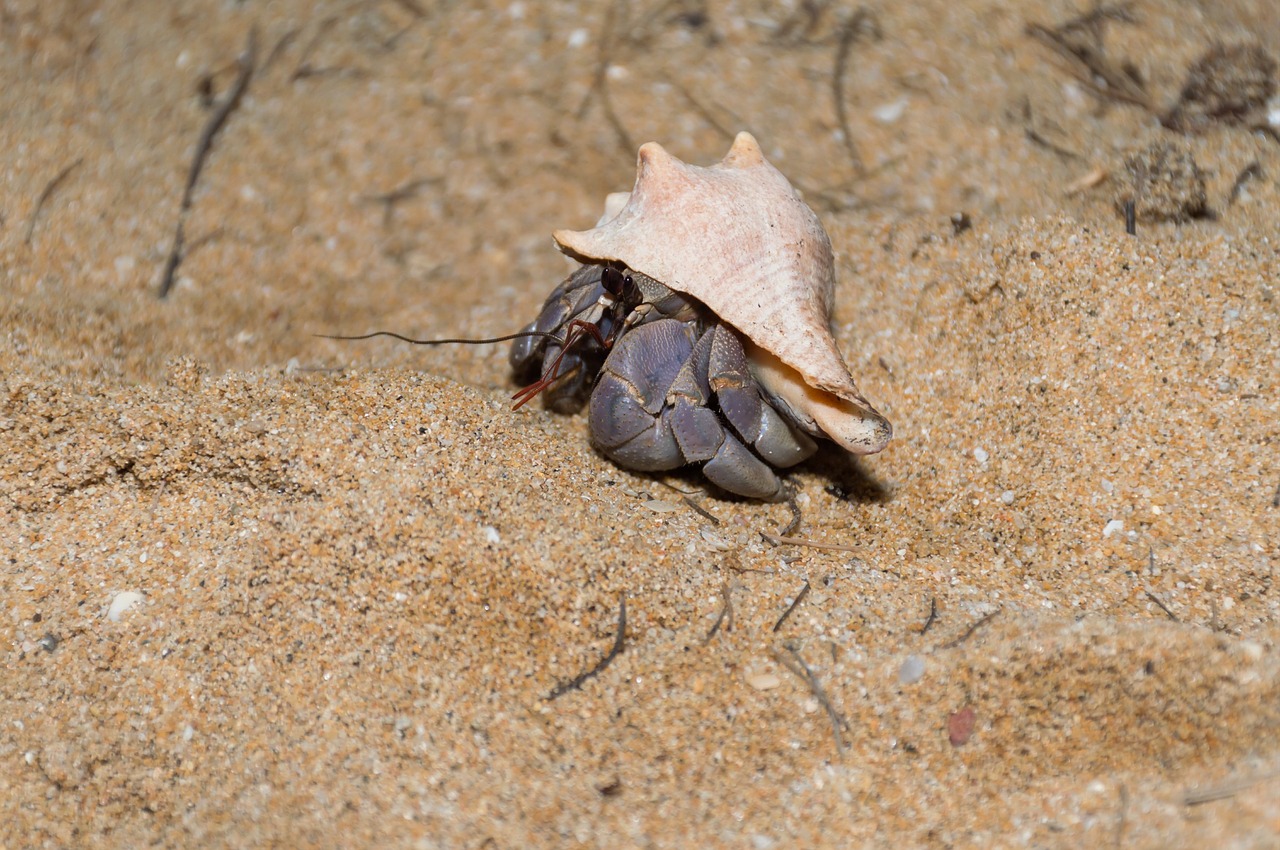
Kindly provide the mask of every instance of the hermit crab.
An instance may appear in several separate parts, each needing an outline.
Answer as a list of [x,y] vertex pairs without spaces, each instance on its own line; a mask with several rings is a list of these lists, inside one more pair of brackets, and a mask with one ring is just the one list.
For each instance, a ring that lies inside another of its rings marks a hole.
[[518,378],[531,382],[515,396],[518,406],[541,393],[552,410],[574,412],[587,402],[593,445],[620,466],[640,471],[670,470],[697,463],[708,480],[730,493],[771,502],[786,498],[789,489],[775,471],[798,464],[816,451],[815,438],[824,438],[857,455],[879,452],[891,440],[891,425],[862,397],[829,331],[834,283],[833,248],[819,220],[784,176],[765,159],[755,138],[743,131],[720,162],[706,168],[683,163],[654,142],[640,147],[634,189],[608,196],[605,214],[592,230],[558,230],[552,235],[561,251],[582,265],[550,293],[539,315],[513,343],[509,359]]

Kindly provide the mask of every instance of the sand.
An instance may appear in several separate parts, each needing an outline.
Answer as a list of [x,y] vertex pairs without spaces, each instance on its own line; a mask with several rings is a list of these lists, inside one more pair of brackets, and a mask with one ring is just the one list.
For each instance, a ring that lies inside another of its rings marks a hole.
[[[1280,144],[1278,102],[1214,111],[1201,100],[1163,128],[1195,62],[1215,46],[1249,44],[1280,58],[1280,15],[1274,2],[1140,2],[1093,25],[1056,30],[1081,12],[1066,2],[849,4],[528,3],[5,3],[0,11],[0,259],[0,847],[1275,847],[1280,840],[1280,396]],[[745,128],[821,214],[839,257],[835,333],[865,395],[894,422],[897,438],[883,454],[855,460],[829,449],[794,473],[805,538],[834,548],[769,543],[791,512],[706,491],[696,472],[658,477],[624,471],[591,449],[584,417],[512,406],[505,346],[417,348],[386,340],[341,343],[314,335],[388,329],[424,336],[493,335],[518,330],[568,269],[549,232],[594,222],[605,193],[630,188],[638,144],[654,139],[688,162],[714,163]],[[181,199],[201,133],[233,87],[251,31],[257,48],[248,88],[214,140],[184,214]],[[156,298],[180,218],[186,243],[168,298]],[[1227,92],[1276,79],[1262,69]],[[1120,210],[1135,201],[1134,235]]]

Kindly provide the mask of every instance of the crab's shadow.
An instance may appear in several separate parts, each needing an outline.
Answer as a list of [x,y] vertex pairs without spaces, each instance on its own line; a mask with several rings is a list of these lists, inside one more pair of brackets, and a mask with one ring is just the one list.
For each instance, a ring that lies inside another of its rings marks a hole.
[[889,485],[870,474],[863,463],[855,456],[824,440],[815,454],[794,469],[813,474],[823,481],[823,490],[843,502],[885,504],[893,499],[893,491]]

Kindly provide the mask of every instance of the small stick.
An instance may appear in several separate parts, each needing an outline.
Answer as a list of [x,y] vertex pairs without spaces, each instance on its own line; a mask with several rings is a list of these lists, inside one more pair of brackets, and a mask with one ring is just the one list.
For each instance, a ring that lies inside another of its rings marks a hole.
[[868,17],[867,9],[859,9],[841,28],[832,77],[832,90],[838,125],[840,126],[846,150],[855,171],[860,175],[865,173],[865,164],[855,145],[845,103],[844,82],[853,45],[863,23]]
[[824,708],[830,720],[838,754],[842,757],[845,752],[845,745],[839,730],[845,723],[843,718],[836,710],[826,695],[816,677],[794,648],[786,647],[790,657],[783,654],[778,648],[774,647],[771,652],[779,663],[804,681],[813,695]]
[[580,121],[586,117],[592,96],[598,96],[604,118],[613,130],[622,149],[630,156],[634,153],[635,148],[630,135],[613,107],[608,90],[608,72],[611,45],[608,38],[617,21],[619,6],[624,4],[625,0],[617,2],[609,4],[602,27],[597,54],[598,59],[592,84],[577,111],[576,116]]
[[760,532],[764,539],[774,545],[794,545],[823,550],[857,553],[861,550],[853,546],[820,542],[804,538],[770,534],[766,532]]
[[730,583],[727,581],[722,585],[721,592],[723,604],[715,622],[704,639],[704,645],[708,644],[717,633],[723,624],[726,632],[733,630],[733,612]]
[[1123,205],[1126,235],[1136,236],[1136,201],[1131,198],[1126,200]]
[[[1126,3],[1112,6],[1098,6],[1091,12],[1070,21],[1054,29],[1038,24],[1031,24],[1026,27],[1026,33],[1052,49],[1072,64],[1072,71],[1077,80],[1090,89],[1101,99],[1111,99],[1151,109],[1150,99],[1131,77],[1111,66],[1101,51],[1101,24],[1108,19],[1130,24],[1134,21]],[[1067,38],[1067,33],[1089,31],[1094,37],[1095,45],[1085,46],[1074,44]],[[1100,85],[1094,77],[1102,80],[1105,85]]]
[[386,192],[368,195],[364,197],[366,201],[383,205],[383,222],[384,226],[390,223],[392,212],[395,205],[403,201],[416,196],[423,187],[442,182],[439,177],[426,177],[414,179],[400,186]]
[[1272,506],[1276,508],[1280,508],[1280,481],[1277,485],[1276,491],[1271,502]]
[[[734,139],[736,134],[730,130],[722,123],[680,83],[671,77],[668,81],[684,99],[693,110],[715,131],[730,141]],[[736,116],[732,116],[735,126],[743,126],[744,122]]]
[[1119,788],[1119,810],[1116,829],[1115,842],[1117,849],[1121,847],[1125,830],[1127,817],[1127,811],[1129,803],[1129,797],[1126,785],[1122,783]]
[[1167,607],[1165,603],[1148,588],[1144,588],[1145,595],[1152,601],[1174,622],[1180,622],[1178,617]]
[[259,73],[264,74],[296,39],[300,32],[299,28],[293,28],[284,33],[276,43],[269,53],[267,57],[260,67]]
[[1077,153],[1052,142],[1036,130],[1028,126],[1025,130],[1026,138],[1031,142],[1047,149],[1056,154],[1062,158],[1072,160],[1082,160],[1085,158]]
[[931,597],[930,604],[930,612],[924,624],[918,633],[922,636],[932,627],[937,618],[937,612],[936,597]]
[[1237,200],[1243,188],[1246,183],[1263,175],[1262,168],[1258,160],[1253,160],[1250,164],[1245,167],[1237,176],[1232,187],[1227,204],[1229,206],[1233,205]]
[[777,633],[784,623],[801,602],[808,594],[811,586],[807,579],[802,588],[796,596],[790,606],[784,612],[772,628],[772,633]]
[[159,299],[166,298],[173,284],[177,267],[181,263],[184,240],[184,223],[191,206],[195,187],[216,135],[239,104],[248,87],[255,68],[257,49],[257,30],[255,26],[250,30],[245,50],[238,59],[239,73],[230,90],[207,122],[198,140],[182,197],[172,248],[164,267],[158,294]]
[[620,601],[618,625],[614,644],[610,650],[594,667],[570,680],[557,685],[546,697],[547,702],[554,700],[571,690],[580,689],[585,682],[603,672],[624,649],[626,622],[625,594],[620,593]]
[[70,173],[83,162],[83,157],[80,157],[65,167],[47,183],[36,201],[25,233],[24,244],[28,245],[31,243],[36,223],[44,205]]
[[315,33],[304,48],[297,64],[290,77],[290,82],[295,82],[303,78],[321,73],[310,64],[310,59],[320,41],[337,22],[337,17],[329,17],[320,22]]
[[700,515],[711,522],[712,524],[717,526],[721,524],[721,520],[713,514],[700,505],[690,497],[686,496],[682,496],[682,500],[691,508]]
[[945,649],[955,648],[966,641],[980,628],[987,624],[999,614],[1004,609],[999,608],[985,615],[973,624],[958,638],[948,643],[941,646],[940,648]]
[[1280,777],[1280,770],[1271,770],[1256,775],[1228,780],[1220,784],[1197,791],[1186,791],[1183,796],[1183,804],[1187,806],[1195,806],[1228,798],[1233,796],[1254,786]]

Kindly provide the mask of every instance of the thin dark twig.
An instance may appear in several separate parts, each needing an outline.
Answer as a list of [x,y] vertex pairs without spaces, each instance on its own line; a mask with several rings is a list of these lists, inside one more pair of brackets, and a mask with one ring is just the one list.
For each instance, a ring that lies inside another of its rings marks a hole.
[[937,610],[936,597],[931,597],[930,604],[930,612],[925,622],[918,633],[922,636],[930,629],[937,619]]
[[337,22],[337,16],[332,16],[321,21],[316,31],[304,48],[297,64],[290,78],[290,82],[295,82],[305,77],[321,73],[310,64],[310,59],[316,48],[322,39]]
[[1125,199],[1123,206],[1125,225],[1125,231],[1127,235],[1136,235],[1136,204],[1133,198]]
[[1029,127],[1025,131],[1027,139],[1033,143],[1041,146],[1051,151],[1064,159],[1075,160],[1079,161],[1085,158],[1077,153],[1054,143],[1033,128]]
[[806,580],[802,588],[796,596],[790,606],[784,612],[773,626],[772,632],[777,633],[784,623],[793,612],[808,594],[811,588],[810,582]]
[[619,615],[615,642],[610,650],[594,667],[570,680],[557,685],[546,697],[547,702],[554,700],[571,690],[579,689],[586,681],[598,675],[605,670],[618,655],[623,651],[625,643],[626,617],[625,594],[620,592]]
[[390,215],[390,208],[400,202],[416,196],[423,187],[443,182],[441,177],[424,177],[411,180],[386,192],[365,195],[363,199],[368,202],[382,204],[386,207],[384,218]]
[[[668,77],[668,82],[672,85],[694,111],[715,131],[730,141],[736,137],[736,133],[725,126],[700,102],[696,99],[690,91],[678,81]],[[735,124],[742,126],[742,121],[735,118]]]
[[832,90],[837,120],[843,136],[844,144],[854,170],[860,175],[865,173],[865,165],[854,142],[845,102],[844,82],[848,67],[853,45],[868,14],[865,9],[860,9],[841,27],[835,58],[832,80]]
[[985,615],[973,624],[958,638],[948,643],[941,646],[940,648],[945,649],[955,648],[966,641],[979,629],[987,624],[999,614],[1004,609],[999,608]]
[[1278,483],[1276,490],[1271,503],[1274,508],[1280,508],[1280,483]]
[[[1102,52],[1102,25],[1107,19],[1132,24],[1136,19],[1130,14],[1127,2],[1110,6],[1102,5],[1085,14],[1055,28],[1033,23],[1026,26],[1027,34],[1049,47],[1070,63],[1074,76],[1101,98],[1115,100],[1151,109],[1150,99],[1133,78],[1110,63]],[[1085,32],[1094,44],[1086,44],[1071,37]]]
[[726,632],[733,630],[733,610],[730,584],[727,580],[722,586],[721,591],[723,603],[717,618],[705,638],[704,645],[709,643],[718,632],[723,623]]
[[721,524],[721,520],[709,511],[704,508],[689,496],[682,496],[682,500],[691,508],[700,515],[711,522],[712,524],[717,526]]
[[1126,824],[1129,801],[1127,786],[1122,783],[1119,788],[1119,810],[1116,829],[1115,842],[1115,846],[1119,849],[1122,845]]
[[238,59],[239,71],[231,89],[223,99],[206,124],[199,138],[183,192],[172,249],[166,261],[158,294],[161,299],[166,298],[173,284],[176,270],[181,261],[184,241],[184,222],[192,204],[194,189],[213,144],[214,138],[243,98],[255,69],[257,54],[257,26],[250,29],[245,50]]
[[30,245],[38,218],[44,205],[70,173],[83,162],[83,157],[79,157],[60,171],[47,183],[36,201],[25,232],[24,244]]
[[605,16],[598,45],[598,57],[592,85],[577,112],[577,116],[580,120],[585,117],[593,95],[599,98],[601,109],[606,121],[614,131],[620,146],[627,155],[634,153],[636,147],[631,137],[613,107],[608,90],[608,70],[611,54],[610,34],[615,25],[619,7],[625,4],[626,0],[619,0],[619,2],[609,4]]
[[262,64],[259,69],[259,74],[265,74],[270,67],[282,56],[285,51],[296,39],[300,32],[300,28],[292,28],[283,34],[273,47]]
[[1280,770],[1271,770],[1256,775],[1231,779],[1220,784],[1196,791],[1187,791],[1183,796],[1183,804],[1187,806],[1196,806],[1232,797],[1254,786],[1280,777]]
[[[1233,205],[1237,200],[1245,184],[1252,180],[1263,176],[1263,170],[1258,160],[1253,160],[1250,164],[1243,168],[1237,176],[1229,195],[1228,206]],[[1279,489],[1277,498],[1280,499],[1280,491]]]
[[805,682],[813,695],[824,708],[830,720],[838,754],[843,757],[845,750],[845,745],[840,731],[846,724],[845,720],[834,707],[822,688],[817,678],[795,648],[786,647],[789,657],[776,647],[771,651],[779,663]]
[[1164,602],[1149,589],[1144,589],[1145,595],[1152,601],[1174,622],[1180,622],[1179,618],[1168,608]]

